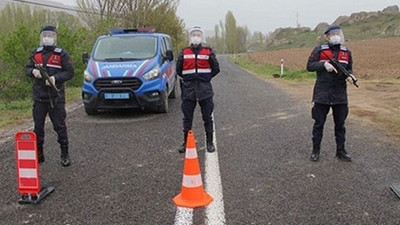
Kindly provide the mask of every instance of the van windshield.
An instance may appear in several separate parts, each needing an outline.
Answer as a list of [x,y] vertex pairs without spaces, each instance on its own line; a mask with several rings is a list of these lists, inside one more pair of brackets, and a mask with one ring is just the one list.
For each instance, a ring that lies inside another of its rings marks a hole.
[[95,48],[94,55],[94,60],[99,61],[125,61],[145,59],[152,58],[156,55],[157,49],[157,41],[156,37],[152,36],[113,36],[101,39],[100,39]]

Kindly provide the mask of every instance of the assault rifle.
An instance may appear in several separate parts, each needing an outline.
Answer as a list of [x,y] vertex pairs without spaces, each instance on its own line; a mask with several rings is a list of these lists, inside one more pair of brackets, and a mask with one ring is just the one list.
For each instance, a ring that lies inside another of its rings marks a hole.
[[355,76],[345,69],[337,59],[333,59],[328,56],[324,51],[321,51],[329,60],[333,65],[334,67],[343,73],[346,77],[351,79],[351,83],[358,88],[359,87],[357,83],[358,80],[357,80]]
[[32,57],[33,58],[31,58],[35,65],[35,68],[39,70],[42,76],[50,85],[50,86],[60,99],[60,96],[61,98],[60,91],[56,86],[56,85],[51,82],[50,77],[46,71],[46,69],[42,66]]

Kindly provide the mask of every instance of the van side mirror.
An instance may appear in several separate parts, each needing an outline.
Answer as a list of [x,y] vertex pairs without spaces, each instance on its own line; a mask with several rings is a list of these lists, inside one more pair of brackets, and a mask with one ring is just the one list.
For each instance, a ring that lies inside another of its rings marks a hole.
[[87,64],[89,60],[89,56],[87,52],[84,52],[82,55],[82,60],[83,64]]
[[169,61],[173,61],[174,59],[173,51],[171,50],[167,50],[166,53],[166,59]]

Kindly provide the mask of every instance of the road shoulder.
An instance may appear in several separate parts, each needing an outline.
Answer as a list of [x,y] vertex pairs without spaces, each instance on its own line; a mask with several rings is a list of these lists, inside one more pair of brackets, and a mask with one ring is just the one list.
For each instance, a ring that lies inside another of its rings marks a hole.
[[[24,120],[21,124],[12,126],[8,126],[1,128],[0,129],[0,144],[4,143],[13,138],[15,134],[19,131],[29,130],[33,130],[34,123],[32,118]],[[82,102],[79,98],[79,100],[75,100],[73,101],[67,102],[66,107],[67,114],[71,113],[80,108],[83,106]],[[47,117],[46,124],[49,120]]]

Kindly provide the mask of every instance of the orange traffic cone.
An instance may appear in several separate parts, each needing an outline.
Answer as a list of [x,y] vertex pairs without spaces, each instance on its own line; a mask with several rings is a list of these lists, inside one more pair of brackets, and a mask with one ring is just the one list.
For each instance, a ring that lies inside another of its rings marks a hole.
[[212,202],[213,198],[209,194],[204,191],[203,186],[199,164],[195,142],[194,133],[190,130],[188,134],[186,145],[186,149],[184,165],[183,178],[182,184],[181,193],[174,197],[173,200],[176,206],[182,207],[193,208],[205,206]]

